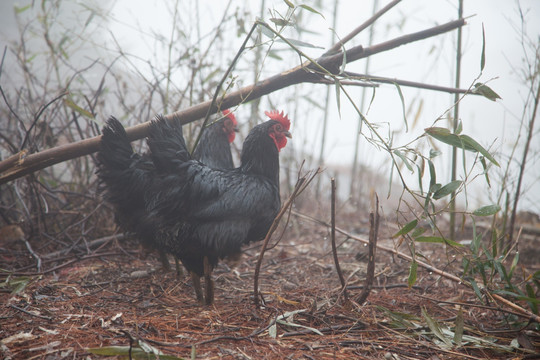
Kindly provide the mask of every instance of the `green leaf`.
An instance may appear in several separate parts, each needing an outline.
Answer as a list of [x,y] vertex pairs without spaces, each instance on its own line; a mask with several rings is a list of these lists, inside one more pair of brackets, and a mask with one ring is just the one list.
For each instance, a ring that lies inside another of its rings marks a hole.
[[270,18],[269,20],[275,24],[275,25],[280,26],[292,26],[293,24],[293,23],[285,19],[279,18]]
[[283,58],[282,57],[278,55],[276,51],[274,51],[272,50],[268,52],[268,56],[275,59],[279,60],[283,60]]
[[88,118],[92,120],[95,120],[95,118],[91,113],[75,104],[71,99],[71,98],[67,97],[69,98],[64,98],[64,104],[66,105],[76,112],[83,116]]
[[448,347],[452,347],[452,345],[450,339],[446,336],[444,334],[438,322],[434,319],[429,316],[426,309],[422,306],[422,314],[428,326],[434,335],[442,341],[443,341],[447,348]]
[[482,45],[481,60],[480,67],[481,65],[481,70],[482,72],[485,66],[485,36],[484,25],[482,22]]
[[432,159],[442,154],[442,152],[438,150],[430,149],[429,158],[430,159]]
[[488,172],[487,164],[485,160],[485,157],[481,157],[480,160],[481,163],[484,171],[484,173],[488,187],[491,187],[490,180]]
[[342,46],[342,50],[343,56],[342,62],[341,64],[339,73],[340,75],[344,73],[347,65],[347,55],[346,50],[344,46]]
[[27,10],[32,7],[32,4],[30,4],[28,5],[23,7],[19,7],[15,5],[14,4],[14,9],[16,14],[19,14]]
[[528,301],[530,307],[534,314],[538,315],[538,305],[539,303],[534,290],[530,284],[526,284],[526,291],[530,299],[534,299],[536,301],[534,302]]
[[498,167],[501,167],[498,163],[489,152],[485,149],[477,142],[473,139],[467,135],[461,135],[460,138],[465,146],[464,149],[468,150],[472,149],[479,152],[483,155],[495,165]]
[[399,84],[395,83],[394,84],[398,91],[399,96],[401,101],[402,107],[403,118],[405,123],[406,128],[406,132],[408,132],[408,123],[406,117],[406,113],[404,97],[400,87]]
[[473,288],[474,291],[479,300],[484,304],[483,297],[481,292],[475,280],[473,279],[469,279],[470,283]]
[[302,4],[298,6],[306,10],[319,15],[324,19],[325,19],[324,15],[318,11],[307,5],[303,4]]
[[444,237],[432,236],[419,236],[414,239],[414,240],[418,242],[429,243],[438,243],[447,244],[456,247],[462,247],[463,245],[452,240],[443,238]]
[[436,174],[434,165],[432,161],[430,160],[428,160],[428,164],[430,175],[430,182],[428,191],[431,192],[431,189],[435,186],[436,182]]
[[485,97],[490,100],[495,101],[498,99],[502,99],[501,98],[496,92],[486,85],[482,83],[476,83],[473,88],[472,91],[474,93],[479,94]]
[[341,110],[340,93],[340,83],[338,79],[336,77],[335,82],[336,96],[336,100],[338,111],[339,116],[341,119]]
[[462,182],[463,181],[457,180],[455,180],[445,185],[433,193],[433,198],[437,200],[442,198],[453,193],[454,192],[461,186]]
[[[294,39],[288,38],[286,38],[287,41],[294,46],[298,47],[302,47],[315,48],[323,49],[323,47],[314,45],[309,43]],[[281,39],[277,41],[282,41]]]
[[417,272],[418,264],[417,262],[413,260],[410,267],[408,281],[408,287],[411,288],[415,283],[417,279]]
[[422,169],[417,163],[416,165],[418,170],[417,174],[418,178],[418,182],[420,190],[420,194],[422,195],[424,194],[422,180],[424,167],[425,163],[423,157],[422,159]]
[[290,2],[291,1],[285,0],[284,1],[289,8],[294,9],[295,7],[295,5]]
[[275,37],[275,33],[270,29],[267,26],[269,25],[262,23],[261,24],[261,30],[262,34],[269,38],[269,39],[273,39]]
[[[114,356],[129,356],[130,352],[130,346],[105,346],[107,347],[95,348],[88,348],[85,350],[95,355]],[[145,352],[139,347],[131,347],[131,356],[135,359],[153,359],[158,358],[153,354],[149,354]],[[182,360],[182,358],[170,355],[159,354],[159,359],[172,360]]]
[[459,135],[462,131],[463,130],[462,126],[462,122],[460,119],[458,122],[458,125],[455,131],[455,134]]
[[399,157],[410,171],[412,172],[410,173],[414,172],[414,171],[409,161],[400,151],[396,149],[392,152]]
[[411,235],[413,238],[417,238],[418,237],[427,231],[427,229],[423,227],[416,227]]
[[424,130],[429,135],[438,140],[449,145],[471,151],[475,151],[475,149],[471,147],[468,147],[464,144],[459,136],[451,133],[448,129],[439,127],[431,127]]
[[397,233],[392,236],[394,238],[398,236],[407,234],[408,233],[417,226],[418,221],[419,220],[415,219],[414,220],[408,223],[400,229]]
[[476,216],[488,216],[493,215],[498,212],[501,208],[500,206],[496,204],[491,204],[493,205],[489,205],[481,207],[475,210],[474,210],[472,214]]

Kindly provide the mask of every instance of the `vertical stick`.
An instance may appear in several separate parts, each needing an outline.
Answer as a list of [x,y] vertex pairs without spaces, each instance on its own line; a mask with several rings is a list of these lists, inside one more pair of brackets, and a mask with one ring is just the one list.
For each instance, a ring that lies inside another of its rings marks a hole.
[[[460,85],[461,63],[462,33],[461,27],[460,29],[459,27],[457,35],[456,62],[456,71],[455,86],[459,87]],[[455,240],[455,226],[456,194],[454,190],[451,195],[450,208],[449,206],[450,214],[450,232],[449,236],[451,240]],[[454,107],[453,132],[455,133],[457,130],[459,122],[459,94],[454,94]],[[452,147],[452,158],[451,181],[456,180],[457,158],[457,147]],[[459,0],[458,16],[459,20],[463,18],[463,0]]]
[[335,178],[331,178],[331,239],[333,255],[336,268],[342,287],[342,290],[345,300],[348,300],[348,295],[346,289],[346,282],[340,267],[337,252],[335,237],[336,228],[335,225],[335,214],[336,192],[336,187]]
[[361,305],[368,297],[374,281],[375,259],[377,245],[379,222],[379,212],[378,214],[379,200],[377,194],[375,194],[375,203],[374,210],[370,214],[370,230],[369,235],[368,258],[368,263],[366,273],[366,278],[363,290],[361,294],[357,297],[357,303]]

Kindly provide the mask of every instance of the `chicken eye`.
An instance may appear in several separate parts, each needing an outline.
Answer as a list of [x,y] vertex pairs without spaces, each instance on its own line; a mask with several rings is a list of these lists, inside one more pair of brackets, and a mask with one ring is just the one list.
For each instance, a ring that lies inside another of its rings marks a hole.
[[283,128],[281,124],[277,124],[275,127],[275,130],[278,132],[283,132]]

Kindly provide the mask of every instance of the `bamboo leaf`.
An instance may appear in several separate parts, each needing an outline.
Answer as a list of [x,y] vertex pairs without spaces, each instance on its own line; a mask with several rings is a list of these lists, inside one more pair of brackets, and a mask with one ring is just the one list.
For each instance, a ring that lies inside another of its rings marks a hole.
[[528,282],[526,285],[527,296],[528,294],[529,298],[534,300],[536,301],[528,301],[530,307],[534,314],[538,314],[538,304],[540,303],[537,298],[534,290],[530,284]]
[[413,238],[417,238],[418,237],[427,231],[427,229],[423,227],[416,227],[411,235]]
[[414,240],[418,242],[429,243],[438,243],[447,244],[456,247],[463,247],[463,245],[452,240],[443,238],[444,237],[432,236],[419,236],[414,239]]
[[442,341],[443,341],[446,346],[448,347],[452,347],[451,341],[450,341],[448,337],[444,335],[439,324],[435,319],[431,318],[424,307],[422,307],[422,314],[428,326],[434,335]]
[[[95,355],[112,356],[129,356],[130,352],[130,346],[106,346],[99,348],[88,348],[85,350]],[[145,352],[139,347],[131,347],[131,356],[135,359],[153,359],[157,358],[154,354],[150,354]],[[176,357],[171,355],[159,354],[159,359],[172,360],[182,360],[183,358]]]
[[278,55],[276,51],[274,51],[272,50],[268,52],[268,56],[275,59],[279,60],[283,60],[283,58],[282,57]]
[[485,97],[490,100],[495,101],[498,99],[502,99],[501,98],[496,92],[486,85],[482,83],[476,83],[473,88],[472,91],[474,93],[479,94]]
[[[286,40],[296,47],[301,47],[316,48],[323,49],[323,47],[315,45],[302,41],[294,39],[288,38],[286,38]],[[281,39],[278,41],[282,41]]]
[[303,4],[302,4],[298,6],[306,10],[319,15],[324,19],[325,19],[324,15],[318,11],[307,5]]
[[336,99],[337,106],[338,110],[339,117],[341,118],[341,110],[340,93],[340,84],[338,79],[336,77],[335,81]]
[[490,180],[488,172],[487,164],[485,160],[485,157],[481,157],[480,160],[481,163],[484,171],[484,173],[488,187],[492,187],[491,186]]
[[270,18],[269,20],[275,24],[275,25],[280,26],[292,26],[293,24],[293,23],[285,19],[279,18]]
[[295,5],[290,2],[291,1],[285,0],[284,1],[289,8],[294,9],[295,7]]
[[478,216],[488,216],[493,215],[498,212],[501,208],[499,205],[495,204],[491,205],[489,205],[481,207],[473,211],[473,215]]
[[417,279],[417,274],[418,264],[414,259],[413,262],[412,262],[409,270],[408,285],[409,288],[413,288],[412,287],[415,283]]
[[436,174],[433,162],[430,160],[428,160],[428,164],[430,175],[430,181],[429,190],[431,193],[431,190],[434,186],[436,183]]
[[396,150],[393,151],[395,155],[397,155],[403,162],[406,166],[411,172],[411,173],[414,172],[414,171],[409,161],[400,151],[396,149]]
[[458,122],[458,125],[455,131],[455,134],[459,135],[462,131],[463,129],[462,125],[462,121],[460,119]]
[[262,34],[269,38],[269,39],[273,39],[275,36],[274,32],[267,27],[268,25],[265,24],[260,27],[261,29]]
[[398,236],[407,234],[408,233],[417,226],[418,221],[419,220],[415,219],[414,220],[408,223],[400,229],[397,233],[392,236],[394,238]]
[[91,113],[75,104],[72,100],[72,99],[68,97],[69,98],[64,98],[64,104],[66,105],[76,112],[83,116],[88,118],[92,120],[95,120],[95,118]]
[[32,7],[32,4],[30,4],[28,5],[23,7],[19,7],[15,5],[14,4],[14,9],[16,14],[19,14],[27,10]]
[[472,149],[479,152],[485,157],[498,167],[501,167],[498,163],[490,153],[477,142],[473,139],[470,137],[466,135],[461,135],[460,138],[465,146],[464,148],[467,150]]
[[439,127],[431,127],[424,130],[429,135],[438,140],[449,145],[471,151],[477,151],[476,149],[466,144],[461,140],[461,136],[465,136],[463,135],[459,136],[451,133],[448,129]]
[[403,94],[399,85],[400,84],[394,83],[395,87],[396,86],[398,93],[400,97],[402,107],[403,119],[405,123],[406,131],[407,133],[408,131],[408,124],[407,120],[406,115],[405,103]]
[[442,198],[453,193],[454,192],[461,186],[462,182],[463,181],[457,180],[455,180],[445,185],[433,193],[433,198],[437,200]]
[[481,70],[482,72],[485,66],[485,36],[484,25],[482,22],[482,45],[481,60],[480,67],[481,65]]
[[484,303],[483,301],[482,294],[475,280],[474,279],[470,279],[469,281],[471,285],[472,286],[475,293],[478,298],[482,303],[482,304]]

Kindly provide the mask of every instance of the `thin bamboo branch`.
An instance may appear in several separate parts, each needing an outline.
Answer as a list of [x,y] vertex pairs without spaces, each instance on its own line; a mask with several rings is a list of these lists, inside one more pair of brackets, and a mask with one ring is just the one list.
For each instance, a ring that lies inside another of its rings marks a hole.
[[379,206],[379,200],[377,194],[375,194],[375,203],[374,210],[370,214],[370,230],[369,235],[368,258],[368,263],[366,273],[365,286],[364,284],[363,290],[356,300],[357,303],[360,304],[364,303],[367,299],[371,290],[373,283],[374,279],[375,265],[375,260],[378,236],[379,222],[379,214],[378,210]]
[[324,55],[328,55],[334,53],[338,51],[349,41],[373,23],[388,11],[400,2],[402,0],[394,0],[376,13],[362,24],[355,29],[353,31],[343,38],[337,43],[332,46]]
[[[462,32],[460,27],[457,34],[456,61],[455,88],[459,88],[460,84],[462,51]],[[451,192],[451,198],[449,206],[450,219],[449,224],[450,229],[449,236],[451,240],[455,240],[455,222],[456,216],[455,212],[456,208],[456,191]],[[459,121],[459,94],[455,93],[454,98],[454,115],[452,128],[454,133],[457,132]],[[452,147],[451,160],[451,181],[455,181],[457,174],[457,147]],[[458,17],[462,19],[463,13],[463,0],[459,0],[458,13]]]
[[538,108],[540,101],[540,82],[539,82],[534,102],[533,108],[533,112],[530,119],[529,124],[527,138],[523,152],[522,162],[521,160],[520,168],[514,201],[511,216],[509,228],[509,237],[508,244],[512,243],[516,217],[517,207],[520,196],[521,188],[528,152],[529,152],[531,139],[534,132],[534,126]]
[[[335,55],[319,58],[316,64],[306,62],[287,71],[277,74],[258,83],[247,86],[222,97],[221,108],[229,108],[255,99],[286,87],[304,82],[317,82],[320,77],[314,70],[322,67],[332,74],[339,74],[343,59],[343,52]],[[28,155],[21,152],[10,157],[0,163],[0,185],[49,166],[68,160],[93,153],[98,150],[101,135]],[[447,23],[414,33],[409,34],[366,48],[359,46],[349,49],[345,54],[347,63],[351,62],[410,43],[445,33],[466,25],[465,19],[459,19]],[[180,119],[180,123],[185,124],[196,120],[205,117],[207,113],[213,114],[218,110],[216,106],[211,107],[212,101],[210,100],[165,116],[166,120]],[[150,122],[146,122],[126,129],[128,137],[131,141],[143,138],[147,135]]]
[[348,296],[346,286],[346,282],[342,271],[339,262],[337,251],[335,235],[336,229],[335,222],[336,204],[336,185],[335,178],[331,178],[331,241],[333,257],[336,269],[342,288],[342,292],[346,301],[348,301]]
[[[391,78],[372,75],[356,73],[352,72],[345,71],[344,74],[349,80],[349,78],[367,81],[376,83],[393,84],[397,84],[401,86],[417,88],[436,91],[444,92],[454,94],[460,94],[483,95],[477,92],[472,92],[468,89],[462,89],[454,87],[448,87],[405,80],[395,78]],[[346,85],[353,85],[351,82]],[[341,84],[346,84],[343,80]]]

